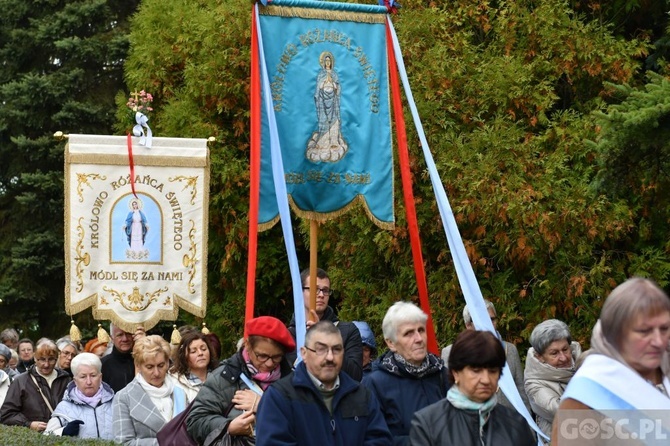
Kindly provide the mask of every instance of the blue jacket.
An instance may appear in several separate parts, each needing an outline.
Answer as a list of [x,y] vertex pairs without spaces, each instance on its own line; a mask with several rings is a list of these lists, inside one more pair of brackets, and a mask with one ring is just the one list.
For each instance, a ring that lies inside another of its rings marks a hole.
[[340,373],[340,385],[333,398],[333,415],[328,411],[320,391],[315,387],[308,374],[304,362],[300,362],[293,373],[269,387],[264,394],[258,409],[256,431],[256,446],[282,446],[286,445],[303,446],[386,446],[392,444],[392,439],[379,407],[378,401],[370,391],[344,373]]
[[113,440],[112,425],[112,401],[114,396],[114,392],[108,384],[102,382],[102,399],[100,403],[97,407],[93,407],[80,400],[74,391],[76,384],[72,380],[69,384],[65,392],[63,399],[54,410],[52,416],[47,425],[45,433],[49,434],[62,435],[62,430],[67,423],[74,420],[80,420],[85,423],[80,426],[78,438],[97,438],[109,440]]
[[409,445],[409,434],[412,418],[415,412],[437,402],[445,397],[448,389],[447,367],[437,365],[442,363],[441,359],[429,353],[431,362],[436,365],[432,370],[420,378],[413,376],[400,367],[387,367],[383,361],[394,354],[390,350],[372,363],[372,372],[365,375],[362,384],[372,391],[379,401],[388,427],[393,437],[393,445]]

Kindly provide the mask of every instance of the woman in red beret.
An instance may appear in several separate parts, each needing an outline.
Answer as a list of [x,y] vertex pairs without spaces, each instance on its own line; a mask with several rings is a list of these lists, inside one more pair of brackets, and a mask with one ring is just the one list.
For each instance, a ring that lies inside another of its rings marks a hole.
[[273,383],[291,372],[291,366],[285,357],[286,352],[295,351],[295,343],[289,331],[280,320],[269,316],[261,316],[247,322],[245,326],[246,337],[240,350],[233,356],[223,361],[207,380],[195,399],[187,420],[188,433],[200,444],[208,443],[215,437],[227,432],[232,436],[254,436],[255,414],[264,390]]

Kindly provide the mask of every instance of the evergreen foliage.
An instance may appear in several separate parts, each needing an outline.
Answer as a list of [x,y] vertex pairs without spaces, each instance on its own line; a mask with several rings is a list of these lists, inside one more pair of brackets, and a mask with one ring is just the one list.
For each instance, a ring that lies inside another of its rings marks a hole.
[[63,144],[52,137],[57,130],[66,133],[111,133],[114,120],[116,92],[123,87],[123,63],[128,50],[127,23],[139,0],[22,1],[2,0],[0,22],[0,147],[0,294],[3,304],[3,324],[29,330],[39,326],[39,336],[60,336],[67,331],[69,319],[64,313]]
[[[627,194],[614,201],[609,194],[590,186],[600,168],[600,151],[585,140],[598,140],[599,130],[592,112],[605,110],[611,93],[606,83],[637,85],[640,67],[652,48],[649,37],[656,34],[625,35],[613,9],[595,17],[562,0],[499,2],[460,0],[430,3],[408,0],[393,19],[404,53],[405,62],[423,125],[482,291],[498,308],[501,332],[511,341],[523,341],[538,322],[553,316],[564,320],[571,326],[576,338],[586,345],[604,297],[615,285],[634,274],[650,276],[664,284],[668,278],[663,244],[639,246],[633,239],[640,210]],[[189,5],[144,0],[130,36],[134,46],[125,68],[130,87],[153,88],[164,103],[154,122],[160,134],[190,136],[216,136],[218,144],[213,150],[210,220],[210,291],[207,324],[223,337],[229,352],[241,329],[245,293],[249,136],[248,116],[250,15],[249,4],[207,1]],[[353,212],[319,227],[319,263],[330,272],[342,318],[367,320],[380,336],[381,319],[392,301],[418,298],[399,182],[396,178],[397,229],[381,232],[360,212]],[[461,329],[462,297],[420,150],[415,142],[410,153],[414,179],[414,190],[434,319],[440,344],[448,344]],[[260,235],[256,311],[290,319],[292,296],[281,232],[278,227]],[[293,221],[302,265],[307,266],[308,223]],[[665,229],[657,237],[668,240]]]
[[[670,275],[668,266],[667,121],[666,16],[649,14],[666,1],[572,2],[557,0],[419,2],[408,0],[393,18],[419,114],[482,291],[497,307],[501,332],[509,341],[523,342],[537,323],[552,316],[566,321],[585,348],[604,297],[620,282],[633,275],[649,276],[666,286]],[[114,19],[95,23],[118,23],[118,33],[103,42],[120,46],[109,68],[75,64],[106,53],[72,29],[83,22],[15,1],[0,0],[7,12],[0,23],[0,149],[0,231],[0,298],[13,303],[44,300],[62,287],[62,148],[50,138],[54,130],[109,133],[114,98],[117,112],[116,132],[126,133],[126,92],[112,80],[123,58],[125,21],[136,3]],[[221,336],[225,357],[242,331],[246,278],[249,137],[250,3],[229,1],[172,2],[144,0],[130,27],[131,48],[124,70],[128,90],[145,89],[155,96],[152,128],[158,136],[217,137],[211,155],[208,327]],[[381,319],[392,301],[418,299],[399,177],[395,179],[397,229],[382,232],[356,210],[319,227],[319,264],[329,271],[336,294],[331,297],[345,320],[367,320],[381,339]],[[410,129],[409,138],[415,197],[434,321],[440,345],[449,344],[460,330],[463,300],[415,132]],[[278,226],[259,235],[256,313],[291,319],[291,287],[281,230]],[[293,220],[301,266],[308,265],[309,224]],[[97,18],[95,5],[111,5],[113,1],[58,2],[60,9]],[[95,77],[108,72],[109,89],[98,88]],[[644,66],[654,67],[661,75],[643,73]],[[20,45],[27,35],[43,36]],[[63,306],[60,294],[53,305]]]

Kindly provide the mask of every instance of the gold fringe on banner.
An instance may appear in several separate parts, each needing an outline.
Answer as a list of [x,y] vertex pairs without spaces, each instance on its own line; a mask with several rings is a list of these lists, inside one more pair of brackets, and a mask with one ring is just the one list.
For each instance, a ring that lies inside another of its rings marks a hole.
[[386,14],[379,14],[348,11],[343,11],[324,9],[284,6],[271,6],[261,6],[258,12],[262,15],[286,17],[292,17],[310,19],[321,19],[333,21],[344,21],[366,23],[374,23],[383,24],[386,20]]

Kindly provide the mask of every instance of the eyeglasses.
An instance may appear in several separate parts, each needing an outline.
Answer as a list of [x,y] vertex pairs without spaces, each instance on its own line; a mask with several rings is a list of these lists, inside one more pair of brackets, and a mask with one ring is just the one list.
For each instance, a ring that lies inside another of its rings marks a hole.
[[70,358],[70,359],[75,357],[76,355],[76,353],[67,352],[63,351],[61,351],[60,354],[61,355],[65,357]]
[[55,358],[36,358],[35,361],[41,363],[56,363],[57,359]]
[[306,349],[313,352],[318,356],[326,356],[329,351],[332,351],[333,356],[337,356],[342,355],[344,351],[344,347],[341,345],[330,346],[320,343],[316,343],[314,348],[312,348],[305,346]]
[[280,363],[284,356],[284,354],[271,355],[263,354],[259,354],[252,350],[253,353],[260,362],[264,363],[268,361],[270,358],[275,363]]
[[[330,296],[333,292],[333,290],[329,288],[318,288],[317,286],[317,293],[315,294],[323,293],[324,296]],[[303,290],[308,291],[310,290],[310,287],[303,287]]]

